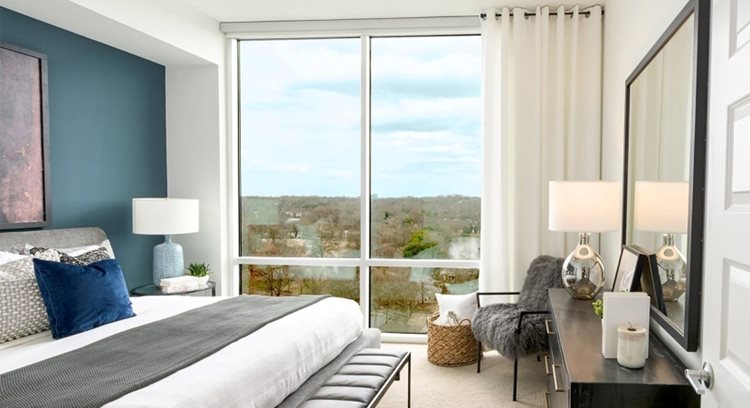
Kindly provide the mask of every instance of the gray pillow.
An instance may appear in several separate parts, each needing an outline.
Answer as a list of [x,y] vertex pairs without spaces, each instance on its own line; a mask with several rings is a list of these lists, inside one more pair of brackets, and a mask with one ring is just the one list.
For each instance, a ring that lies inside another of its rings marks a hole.
[[43,251],[27,258],[0,265],[0,343],[6,342],[44,331],[49,329],[48,316],[35,277],[32,258],[36,258],[59,262],[59,255],[54,251]]

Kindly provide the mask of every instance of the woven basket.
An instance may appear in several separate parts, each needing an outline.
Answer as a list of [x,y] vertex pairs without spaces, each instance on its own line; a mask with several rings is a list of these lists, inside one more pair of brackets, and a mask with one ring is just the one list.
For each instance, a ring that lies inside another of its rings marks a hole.
[[427,319],[428,333],[427,343],[428,361],[435,365],[448,367],[469,365],[477,362],[477,342],[472,332],[470,321],[467,319],[462,320],[458,326],[444,326],[432,323],[440,316],[436,313]]

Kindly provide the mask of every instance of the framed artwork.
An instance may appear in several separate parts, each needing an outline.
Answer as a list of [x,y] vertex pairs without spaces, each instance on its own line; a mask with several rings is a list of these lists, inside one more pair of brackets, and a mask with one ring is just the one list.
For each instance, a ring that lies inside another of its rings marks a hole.
[[651,305],[666,315],[667,311],[662,290],[657,259],[655,254],[647,251],[641,247],[633,244],[632,248],[640,253],[640,256],[644,258],[644,262],[639,282],[640,287],[640,291],[647,293],[650,297],[651,301]]
[[49,165],[48,147],[49,135],[47,75],[47,59],[46,55],[4,43],[0,43],[0,230],[43,227],[50,224]]
[[623,245],[612,289],[613,292],[627,292],[638,291],[640,287],[640,280],[644,265],[645,258],[640,251],[628,245]]

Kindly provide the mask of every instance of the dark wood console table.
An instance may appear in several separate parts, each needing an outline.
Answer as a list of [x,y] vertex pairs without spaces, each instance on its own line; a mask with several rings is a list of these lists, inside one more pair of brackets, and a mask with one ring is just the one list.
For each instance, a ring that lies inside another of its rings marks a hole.
[[615,359],[604,359],[601,350],[602,321],[594,314],[590,301],[572,299],[565,289],[549,289],[551,319],[547,321],[550,350],[544,361],[548,381],[547,406],[552,407],[592,408],[597,407],[700,407],[700,399],[682,374],[686,366],[652,333],[650,337],[649,356],[644,367],[636,370],[621,367]]

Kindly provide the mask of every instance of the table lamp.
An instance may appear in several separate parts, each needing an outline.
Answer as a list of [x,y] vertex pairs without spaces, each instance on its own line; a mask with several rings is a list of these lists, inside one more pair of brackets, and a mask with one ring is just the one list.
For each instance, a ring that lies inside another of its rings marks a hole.
[[172,242],[171,235],[199,232],[199,199],[151,198],[134,198],[132,202],[133,220],[133,233],[145,235],[164,235],[165,241],[155,246],[153,250],[153,283],[159,287],[161,279],[184,275],[184,263],[182,246],[178,243]]
[[590,245],[590,233],[613,231],[618,229],[620,224],[620,183],[599,181],[550,181],[549,186],[549,231],[579,232],[579,242],[573,252],[566,257],[562,269],[562,279],[564,286],[572,297],[578,299],[592,299],[603,289],[605,281],[605,272],[601,258]]
[[676,301],[686,292],[686,258],[675,245],[675,234],[687,234],[689,201],[689,186],[687,182],[663,182],[637,181],[635,185],[634,212],[634,230],[662,233],[662,246],[655,252],[660,272],[664,274],[662,286],[662,290],[665,301]]

